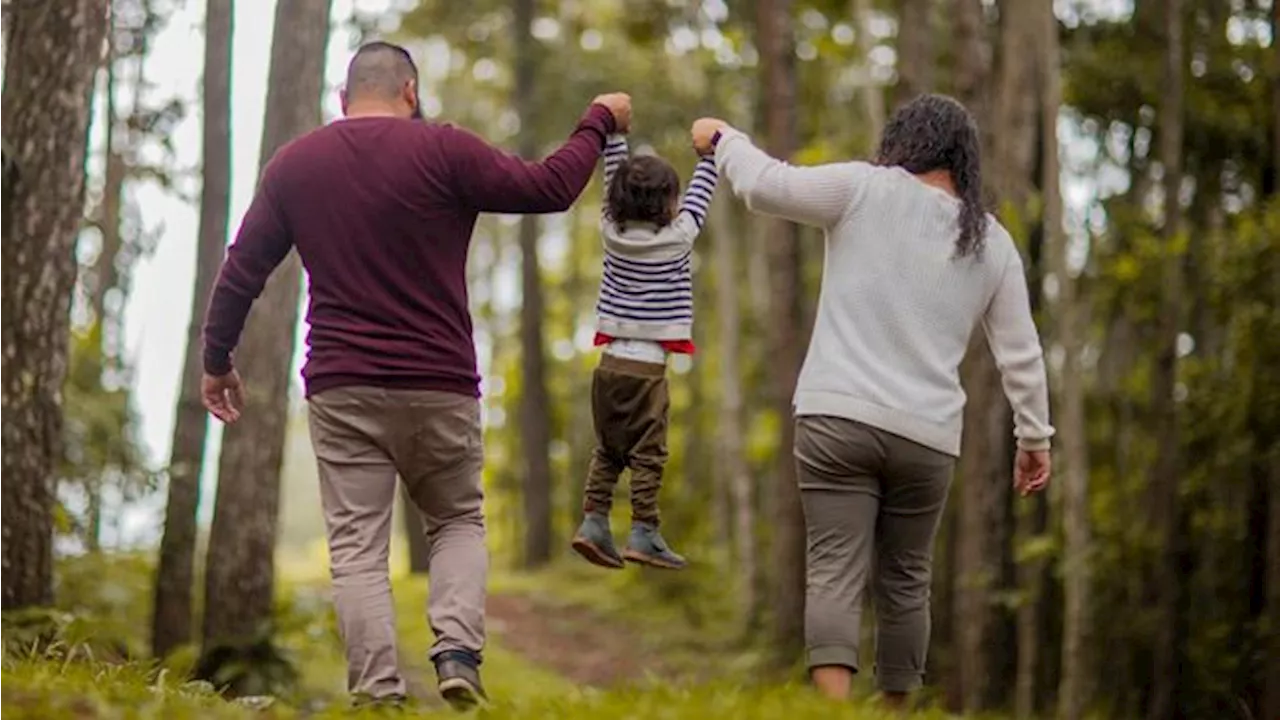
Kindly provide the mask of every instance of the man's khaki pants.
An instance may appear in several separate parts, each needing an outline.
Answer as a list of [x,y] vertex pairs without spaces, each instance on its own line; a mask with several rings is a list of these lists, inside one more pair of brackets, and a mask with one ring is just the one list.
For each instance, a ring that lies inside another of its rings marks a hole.
[[473,397],[437,391],[395,390],[361,386],[330,389],[309,398],[309,430],[317,459],[331,563],[332,584],[340,631],[346,648],[349,691],[375,698],[405,695],[405,683],[398,668],[394,609],[388,575],[389,544],[398,476],[404,481],[408,495],[423,515],[430,545],[428,618],[436,639],[431,656],[450,650],[481,651],[484,643],[484,613],[488,559],[485,543],[481,477],[483,454],[479,401]]

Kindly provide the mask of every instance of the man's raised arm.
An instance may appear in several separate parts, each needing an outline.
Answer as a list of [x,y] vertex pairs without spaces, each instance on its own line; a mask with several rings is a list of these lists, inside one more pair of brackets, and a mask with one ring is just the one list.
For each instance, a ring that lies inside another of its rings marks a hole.
[[574,132],[561,147],[541,161],[531,162],[495,148],[477,136],[465,130],[454,128],[445,142],[454,181],[463,202],[479,212],[516,213],[523,214],[561,212],[567,210],[581,193],[591,178],[607,137],[614,132],[627,132],[630,120],[630,97],[621,93],[598,96],[580,120]]

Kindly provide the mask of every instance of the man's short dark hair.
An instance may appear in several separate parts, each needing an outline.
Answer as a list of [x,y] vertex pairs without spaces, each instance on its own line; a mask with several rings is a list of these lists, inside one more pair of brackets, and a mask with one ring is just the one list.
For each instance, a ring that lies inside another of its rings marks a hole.
[[375,98],[390,100],[398,96],[407,81],[418,81],[418,70],[408,51],[401,46],[381,41],[374,41],[362,45],[356,52],[348,66],[346,81],[346,92],[348,99]]

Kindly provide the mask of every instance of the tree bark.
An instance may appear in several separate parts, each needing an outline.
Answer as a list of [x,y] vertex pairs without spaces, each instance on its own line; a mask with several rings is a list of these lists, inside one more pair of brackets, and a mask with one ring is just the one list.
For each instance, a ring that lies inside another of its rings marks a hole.
[[1157,450],[1149,481],[1151,492],[1151,528],[1158,538],[1152,587],[1154,592],[1155,628],[1149,720],[1169,720],[1175,716],[1178,679],[1177,635],[1179,582],[1177,556],[1178,482],[1181,470],[1179,447],[1179,408],[1174,396],[1177,380],[1177,343],[1181,325],[1182,259],[1178,246],[1181,229],[1181,210],[1179,200],[1182,177],[1182,142],[1184,109],[1183,0],[1165,0],[1163,13],[1165,40],[1162,96],[1158,118],[1160,160],[1163,170],[1164,195],[1162,297],[1158,328],[1159,336],[1152,378],[1152,412]]
[[[1001,390],[1000,375],[984,337],[975,337],[960,374],[968,396],[964,419],[965,431],[959,465],[957,548],[956,622],[962,707],[972,711],[988,706],[1009,679],[994,683],[1000,644],[995,642],[996,621],[1004,618],[993,599],[1004,582],[1000,557],[1009,544],[1010,529],[1006,520],[1011,491],[1008,461],[1012,450],[1009,406]],[[1026,218],[1035,159],[1037,103],[1034,65],[1025,61],[1034,54],[1037,31],[1036,3],[1015,3],[1005,5],[1000,28],[1000,62],[993,83],[982,82],[984,63],[981,23],[976,33],[966,28],[969,45],[958,64],[968,73],[979,73],[963,80],[974,99],[990,159],[988,179],[1001,204],[1016,209],[1016,217]],[[969,5],[960,10],[981,22],[981,9]],[[1026,226],[1009,227],[1014,238],[1026,238]],[[983,84],[994,85],[994,95],[988,99],[980,95]]]
[[77,269],[75,246],[84,206],[84,165],[95,75],[102,60],[110,3],[106,0],[14,0],[8,9],[10,23],[2,101],[3,124],[18,176],[6,173],[0,304],[3,337],[2,454],[0,461],[3,536],[2,609],[7,610],[52,603],[52,522],[54,474],[61,453],[62,411],[61,390],[67,369],[69,313]]
[[[1280,439],[1273,439],[1270,462],[1270,482],[1267,493],[1269,500],[1267,556],[1267,614],[1271,623],[1267,666],[1264,671],[1263,717],[1280,717]],[[1273,2],[1271,23],[1272,47],[1272,83],[1273,127],[1272,153],[1273,191],[1280,198],[1280,41],[1280,2]],[[1280,273],[1272,276],[1272,303],[1280,303]]]
[[716,475],[726,479],[732,503],[732,533],[737,577],[741,579],[739,594],[740,607],[746,628],[751,628],[759,618],[761,609],[757,592],[758,576],[755,536],[755,501],[753,483],[744,455],[743,398],[740,361],[740,312],[736,256],[737,236],[730,224],[732,214],[728,199],[721,194],[713,200],[710,228],[716,279],[720,379],[719,470]]
[[[805,590],[805,528],[791,451],[793,444],[792,399],[806,340],[802,334],[801,271],[798,227],[777,219],[762,220],[770,253],[769,284],[773,294],[770,301],[773,377],[773,404],[781,427],[774,478],[773,607],[775,613],[773,646],[778,662],[790,666],[803,645],[803,614]],[[790,0],[761,0],[757,4],[756,44],[762,61],[766,143],[768,152],[776,158],[789,159],[796,144],[796,95]]]
[[932,24],[932,0],[901,0],[898,31],[898,81],[895,91],[895,104],[901,104],[923,93],[930,92],[934,86],[934,73],[933,50],[935,46]]
[[[1266,612],[1271,622],[1268,643],[1269,649],[1265,654],[1268,659],[1264,671],[1264,692],[1262,717],[1280,717],[1280,440],[1273,440],[1270,456],[1270,484],[1267,491],[1268,501],[1267,568],[1267,601]],[[1274,293],[1273,297],[1280,300],[1280,276],[1273,280]]]
[[[204,652],[223,646],[235,647],[259,638],[271,621],[275,545],[280,477],[289,405],[289,377],[293,357],[301,282],[300,263],[293,251],[272,276],[250,314],[237,356],[239,371],[245,383],[246,401],[241,420],[225,429],[206,572],[207,607],[203,625]],[[280,0],[276,9],[260,161],[263,168],[277,149],[292,139],[319,126],[330,9],[329,0]]]
[[981,128],[987,114],[984,92],[989,75],[988,58],[989,52],[982,0],[952,0],[952,13],[955,19],[955,45],[956,66],[953,82],[955,96],[979,118]]
[[[525,527],[524,566],[530,570],[544,565],[550,561],[552,532],[551,474],[549,452],[551,425],[543,331],[544,302],[538,253],[539,225],[537,216],[525,215],[520,220],[521,275],[522,303],[520,319],[522,390],[520,402],[521,442],[525,474],[523,487],[524,495]],[[514,0],[516,41],[515,62],[516,77],[514,102],[520,119],[519,151],[527,159],[532,159],[537,153],[534,88],[534,66],[532,28],[535,0]]]
[[[871,28],[871,16],[873,11],[870,0],[852,0],[851,9],[856,27],[857,56],[861,58],[862,84],[860,93],[866,124],[865,133],[873,150],[879,140],[886,118],[884,95],[881,87],[875,82],[871,69],[870,52],[873,47]],[[921,36],[917,33],[914,37],[918,41]],[[913,68],[907,72],[915,72],[918,68]],[[919,0],[908,0],[908,2],[919,2]]]
[[1058,281],[1057,333],[1064,355],[1058,398],[1062,468],[1060,472],[1064,535],[1063,566],[1064,603],[1061,669],[1058,690],[1058,716],[1064,720],[1079,720],[1090,704],[1089,645],[1091,622],[1090,526],[1088,497],[1089,473],[1086,431],[1084,373],[1081,362],[1085,326],[1076,280],[1071,276],[1067,238],[1063,230],[1063,205],[1060,189],[1060,162],[1056,128],[1062,96],[1058,23],[1050,3],[1041,8],[1041,112],[1044,140],[1042,152],[1045,244],[1050,255],[1051,271]]
[[168,497],[157,572],[152,633],[152,653],[159,659],[192,639],[194,562],[201,471],[205,456],[208,416],[202,405],[199,388],[202,372],[201,331],[206,308],[226,245],[229,220],[231,143],[230,95],[234,0],[206,0],[204,67],[202,82],[202,185],[195,275],[185,352],[168,469]]
[[425,574],[429,571],[430,543],[427,539],[425,521],[422,515],[407,493],[403,493],[403,520],[408,552],[408,562],[410,574]]
[[[981,500],[976,483],[965,482],[963,474],[956,490],[954,517],[948,528],[949,591],[952,643],[952,654],[956,657],[947,680],[948,705],[953,708],[966,707],[974,678],[986,674],[984,658],[980,653],[986,632],[985,614],[974,614],[973,604],[979,599],[972,585],[976,581],[972,576],[982,557],[982,516],[966,510],[979,507]],[[954,93],[978,118],[980,130],[987,130],[988,116],[985,94],[990,75],[987,60],[989,52],[982,0],[953,0],[952,12],[955,17],[955,43],[956,71],[954,75]],[[966,356],[990,362],[990,352],[975,353],[981,341],[974,341]],[[965,442],[972,442],[970,438],[980,430],[966,412]],[[974,385],[970,382],[965,385],[969,394],[966,407],[977,407],[984,400],[973,395]],[[974,371],[967,366],[962,369],[964,378]],[[978,377],[990,377],[989,370]]]

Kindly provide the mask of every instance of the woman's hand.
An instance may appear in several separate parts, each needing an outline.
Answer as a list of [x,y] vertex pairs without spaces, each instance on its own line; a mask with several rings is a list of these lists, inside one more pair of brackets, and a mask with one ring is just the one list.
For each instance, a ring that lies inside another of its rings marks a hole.
[[1014,481],[1015,489],[1024,497],[1044,489],[1048,484],[1051,473],[1051,458],[1049,450],[1037,450],[1031,451],[1018,449],[1015,460],[1015,474]]
[[726,122],[717,118],[704,117],[695,121],[691,128],[692,143],[695,150],[699,155],[709,155],[715,152],[713,141],[716,133],[729,126]]

